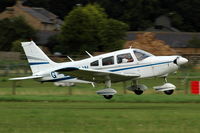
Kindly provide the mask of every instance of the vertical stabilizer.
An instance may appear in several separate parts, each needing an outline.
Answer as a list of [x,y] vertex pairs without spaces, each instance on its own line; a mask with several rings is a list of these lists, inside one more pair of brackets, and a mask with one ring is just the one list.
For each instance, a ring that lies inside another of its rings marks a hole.
[[56,63],[49,59],[45,53],[32,41],[28,42],[22,42],[22,46],[24,50],[29,63],[30,67],[32,71],[33,75],[38,72],[40,72],[48,69],[49,68],[54,67],[54,66]]

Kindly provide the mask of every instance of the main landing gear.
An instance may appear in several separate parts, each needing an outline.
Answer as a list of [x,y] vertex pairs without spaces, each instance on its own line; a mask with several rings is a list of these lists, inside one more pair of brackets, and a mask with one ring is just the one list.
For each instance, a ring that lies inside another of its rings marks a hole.
[[148,89],[147,86],[146,86],[142,84],[138,84],[138,83],[137,79],[136,81],[133,81],[131,86],[126,89],[133,91],[136,95],[140,95],[143,94],[144,91]]
[[116,90],[111,88],[111,80],[108,80],[105,82],[106,88],[95,92],[98,94],[104,96],[105,99],[111,99],[113,96],[114,95],[118,92]]

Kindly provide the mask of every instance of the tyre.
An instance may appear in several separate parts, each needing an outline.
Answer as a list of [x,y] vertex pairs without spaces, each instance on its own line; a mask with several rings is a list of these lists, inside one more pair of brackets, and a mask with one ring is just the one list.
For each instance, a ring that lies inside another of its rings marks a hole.
[[166,95],[170,95],[173,94],[174,90],[166,90],[168,91],[164,91],[164,92]]
[[113,96],[114,95],[103,95],[105,99],[111,99]]
[[134,90],[134,91],[136,95],[140,95],[144,92],[142,90],[138,89],[139,90]]

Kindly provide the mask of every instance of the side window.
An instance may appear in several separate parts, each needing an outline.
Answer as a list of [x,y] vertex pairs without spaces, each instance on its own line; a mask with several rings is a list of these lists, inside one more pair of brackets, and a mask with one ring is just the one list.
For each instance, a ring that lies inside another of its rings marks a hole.
[[90,66],[99,66],[99,61],[97,60],[91,63],[90,62]]
[[102,60],[102,64],[103,66],[110,65],[114,64],[114,56],[110,56],[110,57],[103,58]]
[[139,61],[140,61],[150,56],[146,54],[141,52],[135,51],[134,52],[134,53],[136,57],[138,60]]
[[127,54],[123,54],[117,55],[117,63],[119,64],[124,63],[133,62],[134,61],[130,53],[125,53]]

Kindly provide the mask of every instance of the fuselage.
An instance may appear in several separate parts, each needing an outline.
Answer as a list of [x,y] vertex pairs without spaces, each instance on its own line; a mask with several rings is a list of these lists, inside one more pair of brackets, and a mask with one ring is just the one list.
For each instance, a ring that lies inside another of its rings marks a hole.
[[[87,69],[102,70],[116,73],[125,74],[137,74],[141,75],[137,78],[144,78],[160,76],[166,75],[168,74],[176,71],[181,63],[183,64],[187,62],[187,59],[184,58],[180,56],[155,56],[145,51],[138,49],[123,49],[125,50],[120,50],[113,52],[100,55],[92,57],[78,61],[59,63],[52,67],[52,70],[56,68],[56,69],[71,68],[78,68]],[[60,79],[58,78],[60,77],[55,75],[58,75],[52,72],[54,71],[49,70],[41,73],[39,73],[48,76],[49,72],[51,74],[49,75],[51,79]],[[63,78],[67,76],[65,76],[61,76],[60,78]],[[178,60],[179,65],[178,63],[174,60]]]

